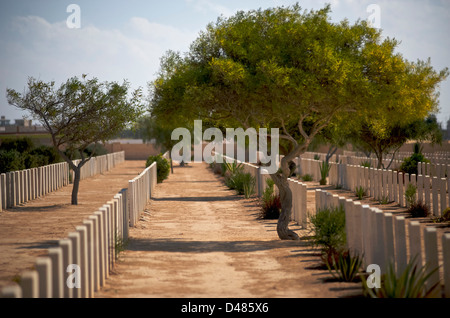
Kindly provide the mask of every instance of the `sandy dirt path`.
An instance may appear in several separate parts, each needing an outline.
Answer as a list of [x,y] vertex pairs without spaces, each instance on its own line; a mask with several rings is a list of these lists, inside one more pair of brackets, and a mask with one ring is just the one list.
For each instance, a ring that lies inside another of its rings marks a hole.
[[22,272],[33,268],[37,257],[47,255],[48,248],[57,246],[59,240],[64,238],[78,226],[82,224],[83,220],[96,211],[122,189],[128,187],[128,180],[132,179],[145,169],[145,161],[126,161],[108,172],[81,181],[79,193],[79,206],[70,206],[72,186],[69,185],[45,196],[0,213],[0,287],[14,284]]
[[[206,164],[193,164],[186,168],[175,167],[175,173],[163,183],[158,185],[154,196],[136,227],[130,230],[130,239],[126,250],[122,252],[112,274],[101,291],[95,293],[97,298],[283,298],[332,298],[358,294],[360,290],[360,283],[342,283],[326,281],[331,277],[328,271],[316,269],[320,262],[316,251],[303,241],[279,241],[276,231],[276,221],[257,220],[259,209],[257,199],[245,199],[226,187],[221,177],[213,174]],[[314,195],[309,195],[310,205],[314,204]],[[291,229],[301,232],[297,225],[292,224]]]

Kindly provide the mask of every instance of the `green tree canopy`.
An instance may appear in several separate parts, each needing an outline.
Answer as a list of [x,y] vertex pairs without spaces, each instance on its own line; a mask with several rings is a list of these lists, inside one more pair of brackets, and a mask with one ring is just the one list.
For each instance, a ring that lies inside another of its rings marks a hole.
[[[282,209],[276,230],[281,239],[298,239],[297,235],[288,228],[292,205],[292,196],[287,180],[290,174],[289,163],[296,157],[304,153],[317,135],[325,128],[345,114],[357,117],[361,114],[371,114],[376,122],[390,117],[381,110],[401,106],[408,111],[408,117],[414,118],[415,111],[408,108],[417,106],[416,99],[433,106],[427,97],[434,88],[433,82],[415,72],[416,68],[429,68],[424,64],[409,64],[393,51],[398,42],[394,40],[381,38],[381,33],[363,21],[358,21],[352,25],[346,20],[334,24],[329,19],[330,5],[318,11],[303,11],[299,5],[261,10],[241,11],[228,18],[221,17],[214,23],[209,24],[192,45],[189,52],[183,58],[178,54],[172,55],[172,63],[156,81],[152,107],[152,113],[158,116],[182,115],[184,119],[204,119],[226,127],[280,128],[280,138],[290,144],[280,164],[280,171],[271,175],[279,190],[282,203]],[[400,79],[407,76],[409,86],[405,90]],[[396,97],[391,104],[385,105],[380,102]],[[414,96],[410,97],[410,88],[414,88]],[[408,100],[408,105],[403,105],[402,100]],[[426,93],[422,83],[427,84]],[[425,116],[427,111],[419,111]]]

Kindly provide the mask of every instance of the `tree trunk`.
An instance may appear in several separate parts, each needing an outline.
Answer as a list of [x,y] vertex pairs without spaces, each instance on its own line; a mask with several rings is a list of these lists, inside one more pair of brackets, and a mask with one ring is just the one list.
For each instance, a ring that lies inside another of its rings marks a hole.
[[73,185],[71,203],[73,205],[78,205],[78,194],[80,181],[81,175],[81,168],[80,166],[73,168],[75,175],[73,182]]
[[289,229],[289,224],[291,220],[292,206],[292,192],[289,186],[287,178],[281,175],[272,175],[272,178],[277,187],[278,188],[282,207],[281,210],[277,225],[277,234],[281,240],[298,240],[299,236],[293,231]]
[[169,152],[169,156],[171,169],[171,173],[173,174],[174,173],[173,166],[172,155],[170,150]]

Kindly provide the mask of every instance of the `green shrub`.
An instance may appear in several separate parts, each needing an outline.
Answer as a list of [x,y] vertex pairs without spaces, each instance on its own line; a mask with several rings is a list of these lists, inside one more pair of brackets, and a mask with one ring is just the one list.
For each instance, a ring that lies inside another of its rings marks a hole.
[[403,272],[398,275],[396,273],[392,263],[389,264],[386,274],[381,277],[381,288],[374,288],[372,289],[368,288],[367,281],[363,278],[362,282],[365,295],[372,298],[428,298],[434,293],[439,285],[438,283],[431,287],[427,288],[426,283],[429,277],[435,273],[439,268],[429,270],[429,266],[417,266],[415,258],[410,261]]
[[420,145],[416,143],[414,146],[414,153],[409,157],[404,159],[402,164],[399,169],[400,171],[404,173],[413,174],[417,175],[418,173],[418,163],[421,162],[429,162],[422,153],[420,147]]
[[151,156],[147,159],[146,163],[146,167],[148,167],[155,162],[157,163],[157,181],[158,183],[162,183],[165,179],[167,179],[170,173],[170,165],[169,161],[162,156],[162,154],[160,154],[156,156]]
[[339,281],[350,282],[356,281],[359,277],[360,270],[363,262],[363,258],[358,255],[351,255],[349,250],[339,253],[336,261],[336,257],[331,258],[331,264],[327,260],[326,264],[329,270],[333,277]]
[[309,174],[306,174],[302,176],[301,179],[305,182],[313,181],[313,176]]
[[369,161],[362,161],[360,165],[364,167],[371,168],[371,162]]
[[319,162],[320,174],[321,174],[320,185],[326,185],[327,183],[327,179],[329,172],[331,168],[330,164],[327,162],[323,162],[321,165]]
[[336,208],[328,208],[320,210],[314,215],[309,216],[314,234],[311,238],[311,242],[314,247],[320,247],[326,258],[326,262],[331,263],[330,257],[334,257],[334,255],[338,255],[345,247],[346,242],[345,221],[345,211],[343,206]]
[[239,164],[235,161],[234,161],[231,163],[229,163],[225,161],[225,162],[222,163],[222,167],[223,173],[226,173],[228,171],[232,174],[237,174],[238,172],[242,172],[244,167],[242,163],[239,163]]
[[249,173],[248,173],[244,174],[243,186],[244,188],[244,197],[248,199],[249,198],[255,193],[256,179]]
[[239,195],[245,194],[247,198],[253,194],[255,186],[256,181],[254,177],[249,173],[245,173],[239,170],[234,170],[235,174],[229,171],[225,174],[225,184],[231,189],[236,190]]
[[361,186],[356,188],[356,193],[355,193],[358,198],[358,200],[362,200],[367,194],[365,189],[363,189],[365,188]]
[[410,183],[407,188],[405,192],[405,196],[406,202],[408,207],[412,206],[415,202],[417,187]]
[[0,150],[4,150],[8,151],[11,150],[15,150],[19,152],[19,153],[23,153],[31,151],[34,147],[33,141],[28,137],[24,137],[20,138],[7,138],[1,141]]
[[13,149],[11,150],[0,150],[0,173],[4,173],[12,171],[17,171],[25,169],[25,161],[23,156],[17,151]]
[[430,212],[428,206],[420,201],[419,202],[415,202],[410,205],[407,211],[411,214],[411,217],[416,218],[428,217],[430,214]]
[[267,186],[263,193],[261,201],[261,206],[260,219],[278,219],[280,215],[281,207],[281,200],[279,195],[275,194],[274,187],[274,181],[268,178],[266,182]]

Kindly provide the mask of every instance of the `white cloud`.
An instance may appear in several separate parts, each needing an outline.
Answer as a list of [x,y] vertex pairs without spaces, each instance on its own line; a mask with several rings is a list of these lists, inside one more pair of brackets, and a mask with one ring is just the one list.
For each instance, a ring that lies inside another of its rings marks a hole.
[[158,70],[160,57],[169,49],[187,51],[189,45],[196,37],[198,33],[169,26],[151,22],[146,19],[137,17],[131,18],[126,26],[121,29],[112,29],[106,30],[100,29],[93,25],[84,25],[79,29],[69,29],[65,22],[51,23],[42,18],[34,16],[16,17],[11,27],[14,35],[12,40],[0,40],[2,51],[0,55],[0,90],[2,94],[0,101],[0,105],[6,105],[5,90],[11,88],[22,91],[27,81],[27,77],[32,76],[47,81],[55,80],[58,84],[73,76],[80,76],[87,73],[91,77],[97,77],[102,81],[121,81],[126,78],[133,87],[142,87],[146,93],[146,84],[153,79],[155,74]]
[[192,6],[195,10],[199,12],[204,13],[212,12],[218,15],[224,15],[225,17],[229,17],[233,15],[234,13],[232,10],[224,6],[210,0],[186,0],[186,2]]

